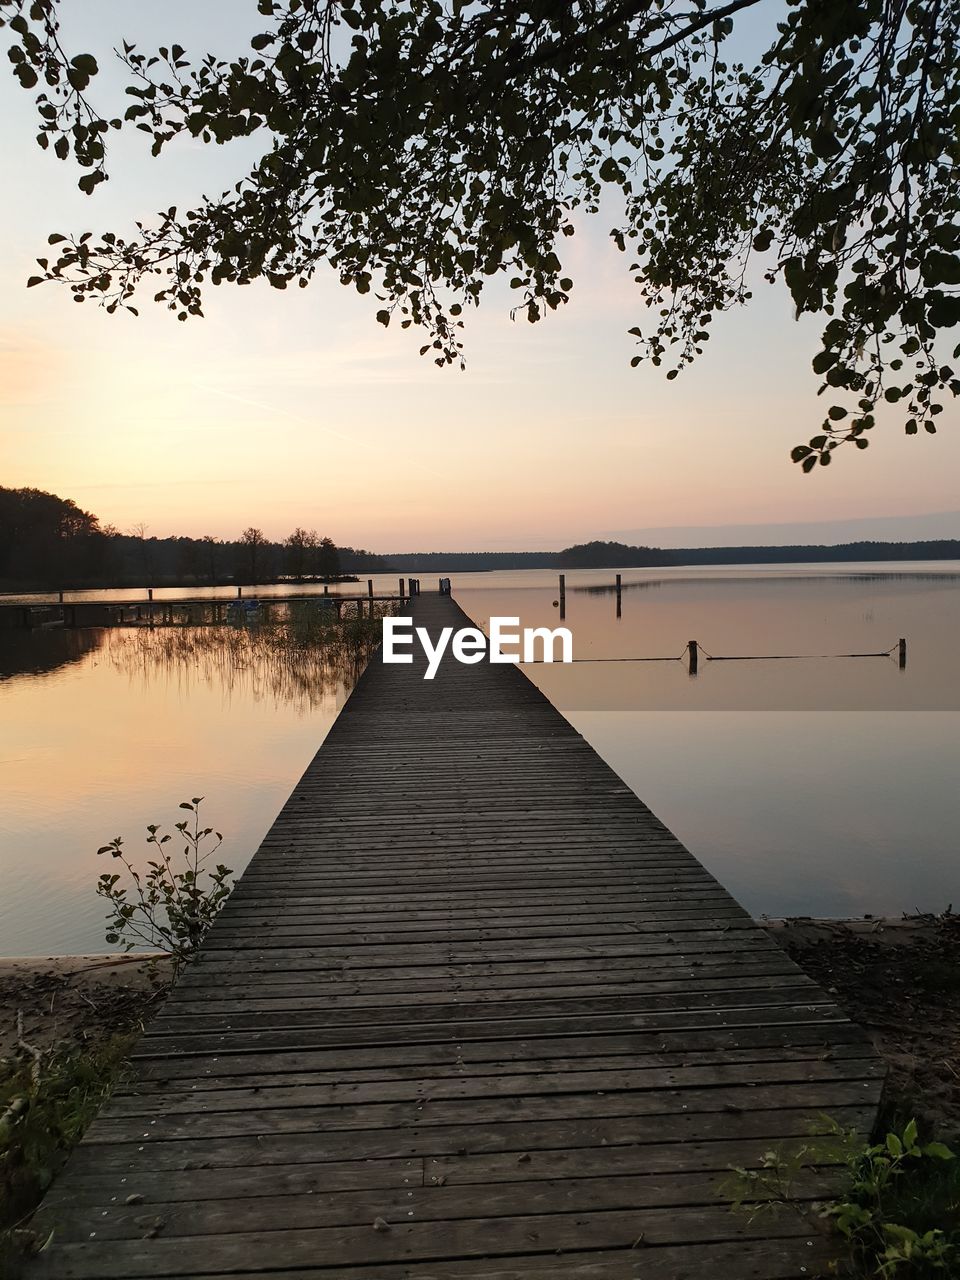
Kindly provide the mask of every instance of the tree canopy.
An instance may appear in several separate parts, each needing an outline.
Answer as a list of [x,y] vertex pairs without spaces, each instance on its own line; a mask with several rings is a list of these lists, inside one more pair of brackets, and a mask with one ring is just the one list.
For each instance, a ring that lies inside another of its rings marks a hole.
[[[673,378],[702,352],[715,316],[749,300],[753,280],[784,281],[797,311],[825,321],[813,366],[828,404],[821,428],[791,455],[808,472],[846,441],[865,449],[881,403],[900,404],[906,433],[933,432],[947,392],[960,392],[946,333],[960,322],[960,58],[960,0],[479,0],[257,0],[263,26],[246,57],[193,56],[176,44],[148,53],[125,41],[116,49],[129,75],[126,110],[103,114],[89,93],[97,58],[61,46],[57,0],[0,0],[14,75],[37,99],[40,145],[81,165],[80,188],[89,193],[107,178],[110,130],[133,126],[157,154],[181,134],[219,145],[255,134],[264,143],[259,161],[228,192],[136,224],[135,233],[53,234],[38,277],[65,282],[76,300],[132,309],[140,283],[155,277],[154,297],[184,319],[200,315],[207,286],[265,279],[276,288],[305,287],[324,262],[348,285],[374,298],[377,321],[424,328],[423,354],[440,364],[463,363],[463,318],[492,278],[504,272],[518,299],[514,312],[534,322],[569,301],[574,285],[563,264],[564,242],[580,213],[598,214],[605,189],[620,197],[613,238],[638,289],[635,365],[648,360]],[[776,18],[767,50],[750,63],[737,59],[744,28],[773,6]]]

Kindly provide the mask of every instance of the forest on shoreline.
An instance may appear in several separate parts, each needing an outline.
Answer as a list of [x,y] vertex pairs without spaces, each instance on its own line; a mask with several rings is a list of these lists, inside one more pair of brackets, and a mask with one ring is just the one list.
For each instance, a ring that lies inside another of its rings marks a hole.
[[215,537],[151,537],[145,524],[123,531],[101,523],[97,516],[80,508],[73,501],[35,489],[0,488],[0,591],[53,590],[87,587],[254,584],[289,578],[297,581],[330,580],[385,567],[381,559],[362,549],[337,546],[330,537],[299,526],[281,542],[269,539],[258,526],[249,525],[234,540]]
[[558,551],[504,552],[424,552],[379,554],[347,546],[338,547],[331,538],[298,525],[283,541],[270,540],[257,526],[247,526],[235,539],[149,536],[143,524],[121,533],[67,499],[35,489],[0,488],[0,591],[56,590],[73,588],[262,584],[278,581],[332,581],[365,573],[439,573],[524,569],[630,568],[736,564],[871,562],[960,559],[960,539],[889,542],[872,540],[830,545],[744,546],[666,549],[597,540]]

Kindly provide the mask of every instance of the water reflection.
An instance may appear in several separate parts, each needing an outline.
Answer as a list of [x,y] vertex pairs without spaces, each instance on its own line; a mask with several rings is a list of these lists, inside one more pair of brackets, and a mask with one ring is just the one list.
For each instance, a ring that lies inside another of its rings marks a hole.
[[224,860],[241,872],[337,716],[379,635],[379,622],[353,620],[341,627],[272,626],[0,632],[0,740],[0,955],[29,955],[104,951],[104,909],[93,889],[101,869],[95,849],[120,834],[133,852],[140,850],[147,823],[173,824],[180,799],[203,795],[206,815],[224,835]]
[[67,631],[58,629],[12,630],[0,632],[0,681],[23,675],[38,676],[51,674],[66,666],[77,663],[98,650],[103,643],[104,633],[98,630]]
[[354,685],[379,637],[379,625],[363,627],[330,627],[306,635],[295,626],[147,628],[109,632],[105,650],[108,660],[137,687],[174,683],[184,697],[198,684],[217,691],[224,700],[239,698],[258,703],[267,699],[275,706],[287,705],[300,714],[323,707],[331,698]]
[[[815,574],[800,565],[797,572],[724,573],[671,575],[623,575],[621,615],[617,613],[614,575],[597,571],[567,585],[565,624],[574,635],[574,665],[537,665],[525,669],[562,711],[725,710],[867,711],[960,709],[960,668],[956,661],[954,637],[960,632],[960,572],[844,572]],[[519,616],[521,626],[556,626],[559,619],[554,585],[498,584],[482,589],[459,589],[456,599],[481,626],[493,615]],[[696,643],[699,660],[695,678],[690,675],[691,641]],[[900,670],[898,641],[907,639],[908,659]]]
[[[623,572],[623,618],[615,617],[613,573],[580,571],[567,575],[567,618],[579,657],[608,659],[634,655],[678,655],[669,663],[592,662],[524,668],[559,708],[725,884],[754,911],[824,914],[942,908],[957,899],[957,830],[960,825],[960,716],[939,711],[960,707],[960,676],[955,639],[960,630],[960,575],[936,567],[926,573],[860,567],[836,574],[797,565],[794,571]],[[0,955],[102,950],[103,908],[92,888],[101,869],[94,850],[119,833],[135,845],[148,822],[171,823],[179,799],[203,794],[206,814],[225,835],[225,861],[240,872],[329,730],[364,661],[352,640],[315,645],[295,626],[285,632],[254,626],[0,633]],[[454,576],[455,598],[479,624],[494,614],[521,617],[522,625],[556,625],[557,575],[525,571]],[[895,659],[701,663],[696,679],[688,675],[686,644],[695,637],[713,654],[881,652],[903,635],[910,641],[908,669],[899,672]]]
[[[618,590],[633,592],[690,584],[722,581],[727,584],[739,581],[757,581],[756,575],[747,573],[738,574],[729,566],[724,567],[729,571],[720,579],[717,574],[698,577],[692,572],[681,577],[677,576],[625,581],[618,587],[615,581],[583,583],[567,587],[568,591],[591,595],[615,595]],[[954,587],[960,586],[960,573],[955,571],[943,572],[864,572],[835,572],[819,575],[807,572],[802,575],[803,581],[836,584],[852,583],[867,584],[908,582],[924,587],[932,583],[944,583]],[[763,575],[762,581],[766,584],[781,582],[797,583],[801,575],[787,572],[775,573],[769,572]]]

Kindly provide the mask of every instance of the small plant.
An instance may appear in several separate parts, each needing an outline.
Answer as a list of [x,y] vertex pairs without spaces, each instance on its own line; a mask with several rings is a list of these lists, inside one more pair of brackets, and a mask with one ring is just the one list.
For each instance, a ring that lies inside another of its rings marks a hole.
[[882,1143],[866,1147],[851,1163],[852,1181],[845,1198],[829,1206],[826,1211],[842,1234],[849,1240],[856,1258],[876,1267],[876,1275],[886,1277],[901,1273],[903,1268],[920,1275],[933,1271],[948,1271],[953,1261],[960,1260],[957,1233],[915,1222],[909,1225],[896,1220],[904,1183],[910,1180],[924,1181],[929,1177],[930,1162],[953,1160],[953,1152],[941,1142],[919,1143],[916,1120],[911,1120],[900,1134],[889,1132]]
[[107,917],[106,941],[111,945],[122,944],[126,952],[141,944],[169,951],[176,969],[193,956],[230,892],[232,871],[220,862],[208,869],[209,861],[222,844],[222,835],[209,827],[201,827],[200,808],[203,797],[196,797],[179,805],[194,816],[174,824],[184,842],[181,862],[177,866],[167,847],[173,838],[156,825],[147,826],[147,844],[156,848],[156,856],[147,861],[145,873],[138,871],[125,851],[121,836],[100,848],[97,852],[120,860],[133,883],[122,885],[119,873],[104,873],[98,878],[97,893],[109,901],[112,913]]
[[[889,1132],[881,1143],[863,1147],[854,1132],[835,1127],[827,1137],[765,1152],[757,1169],[735,1168],[734,1207],[747,1207],[752,1217],[770,1208],[789,1207],[811,1224],[816,1220],[829,1220],[849,1244],[849,1274],[876,1279],[953,1275],[960,1260],[960,1180],[951,1166],[949,1177],[942,1174],[946,1163],[954,1160],[953,1152],[942,1142],[920,1143],[917,1123],[912,1119],[900,1133]],[[819,1170],[819,1180],[830,1165],[842,1167],[848,1176],[840,1198],[826,1204],[803,1196],[813,1170]]]

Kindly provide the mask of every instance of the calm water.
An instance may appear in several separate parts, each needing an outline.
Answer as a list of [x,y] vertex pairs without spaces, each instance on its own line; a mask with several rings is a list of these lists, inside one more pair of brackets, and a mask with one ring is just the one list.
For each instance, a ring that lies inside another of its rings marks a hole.
[[[565,623],[574,634],[575,665],[527,667],[527,672],[623,777],[751,911],[773,915],[886,913],[960,905],[960,664],[960,564],[805,566],[625,571],[621,618],[616,618],[612,571],[567,573]],[[229,651],[202,641],[199,650],[179,632],[0,633],[0,955],[103,950],[102,908],[94,893],[98,846],[119,833],[136,849],[146,822],[175,822],[180,799],[204,794],[207,818],[224,833],[226,862],[242,869],[345,700],[353,677],[329,664],[282,661],[235,637]],[[519,617],[524,625],[560,624],[556,574],[525,571],[454,575],[455,597],[481,626],[495,613]],[[906,670],[893,657],[804,657],[782,661],[702,662],[694,678],[680,658],[692,638],[713,656],[887,652],[902,635],[909,641]],[[377,591],[395,589],[395,578],[375,578]],[[666,656],[667,662],[605,661]]]

